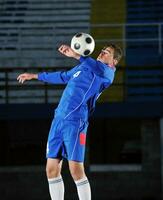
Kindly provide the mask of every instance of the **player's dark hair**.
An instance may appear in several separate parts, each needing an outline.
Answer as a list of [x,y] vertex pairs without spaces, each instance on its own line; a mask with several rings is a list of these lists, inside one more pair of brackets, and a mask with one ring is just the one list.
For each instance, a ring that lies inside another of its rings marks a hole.
[[114,49],[114,59],[115,59],[119,62],[121,59],[123,55],[122,49],[120,48],[121,47],[114,43],[109,43],[108,42],[107,47],[112,47],[110,48]]

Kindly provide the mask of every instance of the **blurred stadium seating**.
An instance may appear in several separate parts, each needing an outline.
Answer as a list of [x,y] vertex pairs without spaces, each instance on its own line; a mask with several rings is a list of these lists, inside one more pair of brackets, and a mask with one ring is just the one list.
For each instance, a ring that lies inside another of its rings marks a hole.
[[58,45],[64,42],[70,42],[72,35],[76,32],[82,31],[88,32],[89,23],[90,17],[90,0],[78,1],[74,0],[72,1],[58,0],[54,1],[50,0],[45,1],[41,0],[4,0],[0,2],[0,67],[31,67],[46,66],[53,67],[58,65],[63,66],[71,65],[70,61],[68,62],[62,57],[57,53],[56,49]]

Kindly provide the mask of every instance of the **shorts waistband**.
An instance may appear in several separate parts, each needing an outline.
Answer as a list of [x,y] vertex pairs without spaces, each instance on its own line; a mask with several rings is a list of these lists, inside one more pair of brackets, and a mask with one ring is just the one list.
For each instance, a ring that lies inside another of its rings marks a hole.
[[67,117],[64,115],[62,115],[54,114],[54,118],[56,118],[64,120],[79,120],[88,121],[88,118],[83,116],[78,116],[70,115]]

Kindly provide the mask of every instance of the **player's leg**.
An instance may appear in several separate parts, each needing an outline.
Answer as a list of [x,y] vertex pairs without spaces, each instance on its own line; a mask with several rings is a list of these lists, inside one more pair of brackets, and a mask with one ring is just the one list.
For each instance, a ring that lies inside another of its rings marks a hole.
[[83,165],[85,153],[86,139],[86,135],[88,124],[88,123],[82,120],[65,120],[63,126],[63,133],[64,143],[67,154],[67,160],[68,158],[70,172],[76,184],[79,198],[81,200],[91,200],[91,191],[89,182],[85,174],[84,165]]
[[84,166],[82,162],[70,161],[69,162],[69,166],[70,172],[72,176],[77,188],[78,194],[80,200],[91,200],[91,192],[90,185],[85,173]]
[[50,195],[52,200],[63,200],[64,198],[64,185],[63,180],[61,175],[62,161],[63,160],[57,159],[48,158],[47,160],[46,169],[47,179],[48,177],[49,189]]
[[61,157],[62,150],[62,136],[57,128],[60,123],[60,119],[59,121],[56,117],[52,122],[48,138],[47,144],[47,148],[46,155],[47,159],[46,172],[48,180],[49,186],[50,195],[52,200],[63,200],[64,198],[64,185],[61,175],[62,160],[61,162],[62,156]]
[[47,177],[48,179],[57,177],[61,175],[62,161],[63,160],[57,159],[48,158],[47,160],[46,167],[46,171]]

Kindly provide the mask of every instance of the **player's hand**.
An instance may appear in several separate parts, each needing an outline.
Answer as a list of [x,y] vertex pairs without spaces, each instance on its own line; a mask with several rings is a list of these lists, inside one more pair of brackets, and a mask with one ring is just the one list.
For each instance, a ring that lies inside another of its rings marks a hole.
[[68,57],[70,57],[78,59],[80,58],[80,55],[75,52],[70,46],[66,45],[61,45],[58,50],[59,52]]
[[37,74],[23,73],[24,74],[20,74],[17,78],[17,81],[18,79],[19,83],[22,83],[23,85],[24,81],[28,80],[37,79],[38,77],[38,75]]
[[61,45],[58,50],[58,51],[64,55],[66,55],[68,57],[74,57],[72,56],[76,53],[71,49],[71,47],[67,45]]

